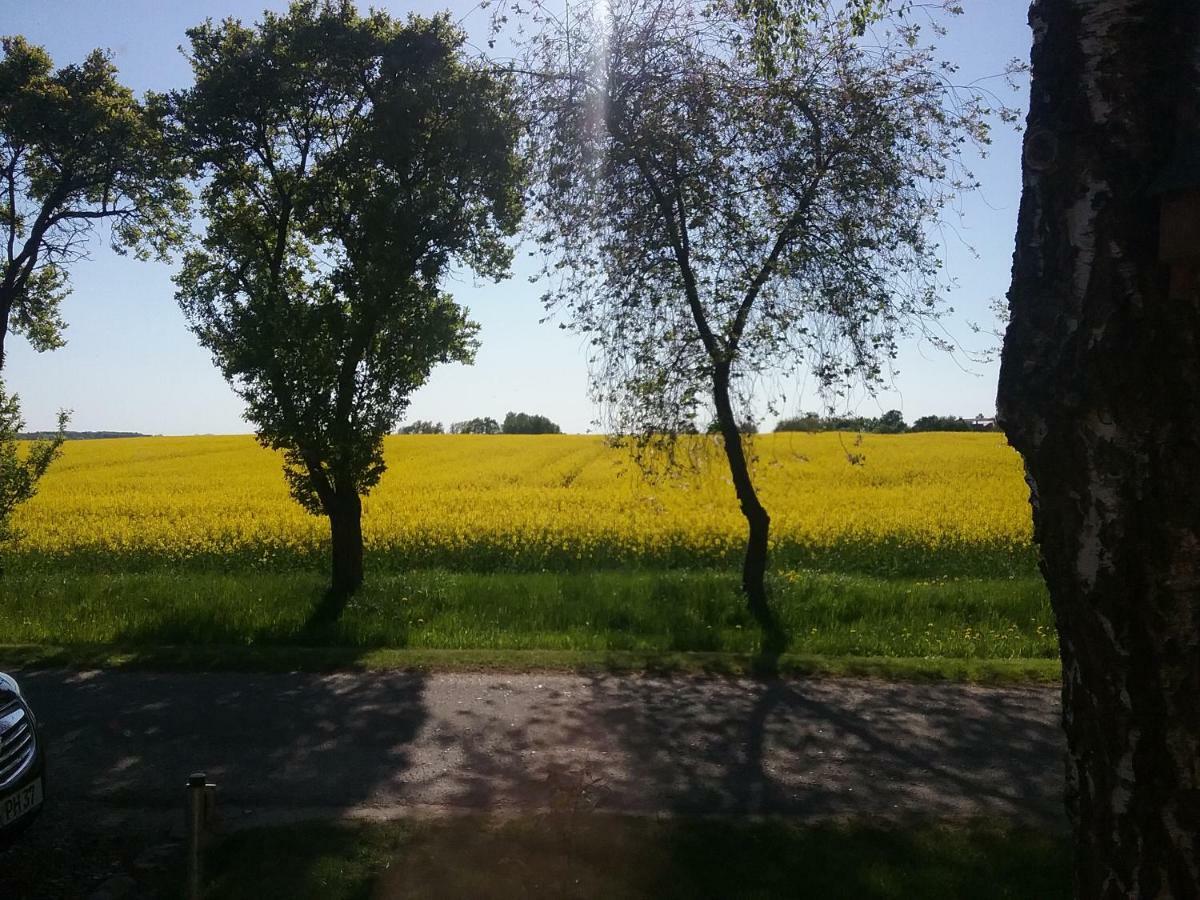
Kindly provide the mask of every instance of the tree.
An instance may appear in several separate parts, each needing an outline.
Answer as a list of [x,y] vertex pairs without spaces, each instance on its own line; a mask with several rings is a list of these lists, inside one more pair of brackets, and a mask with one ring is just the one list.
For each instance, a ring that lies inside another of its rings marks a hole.
[[501,431],[506,434],[561,434],[561,428],[545,416],[520,413],[508,412],[501,427]]
[[1195,4],[1121,0],[1037,0],[1029,11],[1033,32],[1031,100],[1023,154],[1023,184],[999,391],[1000,424],[1025,461],[1042,567],[1058,626],[1063,672],[1063,720],[1067,737],[1067,806],[1073,826],[1075,894],[1081,898],[1200,897],[1200,479],[1200,284],[1197,280],[1197,143],[1200,127],[1200,15]]
[[187,194],[180,181],[181,167],[164,129],[161,97],[140,102],[117,80],[115,67],[102,51],[93,51],[82,64],[53,69],[48,53],[18,37],[0,38],[0,239],[4,245],[0,278],[0,369],[4,361],[4,339],[9,332],[23,335],[39,351],[61,347],[64,324],[58,308],[69,289],[67,267],[85,255],[96,224],[107,224],[111,247],[144,258],[154,255],[162,258],[181,236],[180,223],[186,221]]
[[880,434],[896,434],[903,433],[909,429],[901,411],[892,409],[886,412],[872,423],[871,431]]
[[472,359],[476,327],[439,284],[452,263],[499,280],[512,258],[506,240],[520,222],[520,173],[515,147],[519,126],[507,79],[469,63],[462,53],[463,35],[443,16],[394,21],[382,12],[359,16],[350,2],[296,2],[282,16],[266,12],[258,26],[210,21],[189,31],[195,86],[172,97],[176,121],[198,171],[208,178],[200,198],[208,225],[202,241],[186,254],[176,294],[193,330],[243,399],[261,444],[282,451],[290,492],[305,508],[330,520],[333,593],[343,597],[358,588],[363,578],[362,499],[384,472],[382,444],[435,364]]
[[806,432],[833,431],[846,431],[867,432],[881,434],[899,434],[909,430],[900,410],[889,410],[878,418],[848,415],[833,415],[823,416],[816,412],[805,412],[801,416],[780,419],[775,428],[776,432],[801,431]]
[[[0,242],[0,371],[6,361],[5,342],[8,333],[23,335],[39,353],[63,345],[60,305],[69,291],[68,266],[86,256],[96,225],[107,224],[110,245],[119,252],[163,258],[181,236],[180,223],[186,219],[187,193],[181,184],[182,168],[165,132],[162,99],[151,97],[141,103],[117,80],[115,67],[104,53],[96,49],[80,64],[55,69],[47,52],[18,36],[0,38]],[[68,414],[60,413],[58,431],[21,451],[16,438],[22,426],[18,396],[7,394],[0,382],[0,540],[11,540],[8,519],[16,506],[35,495],[37,482],[59,453]]]
[[[737,0],[735,7],[738,13],[751,21],[754,27],[750,44],[761,74],[767,77],[776,77],[780,74],[779,61],[781,56],[803,51],[807,41],[808,31],[806,26],[830,13],[831,5],[825,0]],[[862,36],[868,25],[884,17],[891,7],[900,11],[912,6],[912,0],[894,4],[887,0],[846,0],[841,7],[841,26],[848,26],[853,35]]]
[[959,417],[950,415],[941,416],[937,415],[928,415],[917,418],[911,427],[912,432],[966,432],[974,430],[970,422]]
[[401,435],[422,434],[444,434],[444,429],[442,423],[423,420],[417,420],[409,424],[401,427],[396,432]]
[[826,430],[823,424],[825,420],[816,411],[807,411],[798,416],[781,418],[777,423],[774,432],[815,432]]
[[450,434],[501,434],[501,426],[491,416],[452,423],[450,430]]
[[0,383],[0,544],[7,545],[16,537],[10,523],[12,514],[17,506],[32,498],[36,493],[38,483],[51,464],[60,454],[65,438],[64,431],[68,416],[66,412],[60,412],[58,431],[45,438],[32,441],[22,450],[19,434],[24,427],[18,395],[6,393]]
[[532,122],[529,144],[535,183],[531,218],[539,243],[548,251],[546,304],[592,341],[595,395],[612,410],[614,432],[637,435],[646,443],[680,434],[704,405],[714,411],[748,534],[741,586],[771,650],[782,646],[783,636],[768,603],[765,584],[770,519],[756,492],[739,427],[752,386],[807,362],[827,389],[856,377],[876,383],[907,324],[937,313],[939,290],[937,249],[926,232],[949,197],[970,183],[958,162],[962,143],[986,140],[986,110],[978,98],[955,92],[914,27],[899,26],[866,43],[855,38],[855,27],[825,4],[803,24],[806,53],[780,55],[778,78],[763,77],[752,47],[755,25],[728,0],[614,0],[557,15],[534,4],[539,29],[526,43],[522,66]]

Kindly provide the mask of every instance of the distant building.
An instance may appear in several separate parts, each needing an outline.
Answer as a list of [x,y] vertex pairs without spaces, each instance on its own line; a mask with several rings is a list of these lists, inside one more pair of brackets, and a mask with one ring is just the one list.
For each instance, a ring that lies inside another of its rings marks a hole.
[[967,421],[973,430],[984,431],[992,431],[996,430],[996,422],[994,417],[986,417],[981,413],[972,419]]

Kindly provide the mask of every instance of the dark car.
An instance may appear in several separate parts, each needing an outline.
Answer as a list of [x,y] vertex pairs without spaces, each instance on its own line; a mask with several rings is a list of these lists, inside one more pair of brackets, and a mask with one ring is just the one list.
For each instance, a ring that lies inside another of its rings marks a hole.
[[28,825],[40,811],[44,800],[43,782],[44,768],[44,752],[33,712],[22,696],[16,680],[0,672],[0,847]]

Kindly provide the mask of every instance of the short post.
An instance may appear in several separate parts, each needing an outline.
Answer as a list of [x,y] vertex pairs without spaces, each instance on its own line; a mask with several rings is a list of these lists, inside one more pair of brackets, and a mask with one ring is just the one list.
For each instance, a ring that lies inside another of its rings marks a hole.
[[202,859],[203,843],[209,828],[209,820],[213,804],[213,785],[206,782],[206,773],[198,772],[190,775],[187,784],[187,900],[202,900]]

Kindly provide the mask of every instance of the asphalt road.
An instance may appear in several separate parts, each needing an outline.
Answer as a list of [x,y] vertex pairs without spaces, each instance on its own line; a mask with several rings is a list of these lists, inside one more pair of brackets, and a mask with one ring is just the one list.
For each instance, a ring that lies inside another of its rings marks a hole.
[[188,773],[203,770],[218,786],[220,808],[231,826],[307,816],[386,816],[476,810],[513,813],[551,809],[566,802],[631,813],[784,814],[806,818],[1002,817],[1034,825],[1061,826],[1062,750],[1057,691],[1049,688],[987,688],[950,684],[923,685],[841,680],[782,681],[606,676],[462,674],[281,674],[86,672],[40,670],[16,674],[43,724],[48,747],[49,803],[76,813],[44,816],[51,828],[88,828],[113,817],[178,821]]

